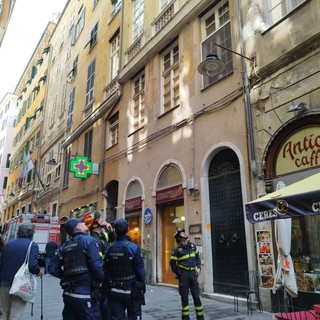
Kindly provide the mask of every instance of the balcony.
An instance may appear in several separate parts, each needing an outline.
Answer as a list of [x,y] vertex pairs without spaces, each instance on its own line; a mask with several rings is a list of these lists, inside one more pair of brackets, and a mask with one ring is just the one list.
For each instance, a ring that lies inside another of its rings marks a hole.
[[152,37],[153,37],[170,21],[174,16],[178,10],[178,1],[172,1],[160,14],[155,20],[152,24]]
[[125,64],[129,63],[140,51],[144,45],[145,43],[145,34],[143,31],[140,35],[133,43],[128,49],[125,53]]

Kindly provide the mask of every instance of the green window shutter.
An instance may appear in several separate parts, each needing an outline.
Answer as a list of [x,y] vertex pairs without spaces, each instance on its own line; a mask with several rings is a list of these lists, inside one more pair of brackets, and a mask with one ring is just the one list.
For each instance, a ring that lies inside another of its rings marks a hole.
[[34,66],[32,66],[31,71],[31,79],[33,79],[37,73],[37,68]]
[[8,176],[4,177],[3,184],[3,189],[6,189],[7,185],[7,183],[8,177],[6,177]]

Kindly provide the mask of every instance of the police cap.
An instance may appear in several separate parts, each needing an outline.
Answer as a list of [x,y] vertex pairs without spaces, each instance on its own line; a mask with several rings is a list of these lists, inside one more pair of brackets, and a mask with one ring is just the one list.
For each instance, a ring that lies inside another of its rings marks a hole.
[[114,226],[115,231],[117,234],[118,235],[125,235],[127,233],[128,229],[128,224],[125,218],[120,218],[115,221]]

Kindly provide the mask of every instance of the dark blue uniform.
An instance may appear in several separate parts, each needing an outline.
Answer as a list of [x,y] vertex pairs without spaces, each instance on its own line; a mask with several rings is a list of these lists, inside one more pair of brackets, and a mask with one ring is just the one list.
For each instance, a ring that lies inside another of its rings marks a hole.
[[96,242],[92,237],[81,232],[74,234],[70,240],[69,240],[60,247],[57,253],[52,259],[48,268],[50,274],[61,279],[60,283],[63,289],[63,298],[64,302],[63,319],[68,320],[100,320],[101,318],[98,298],[93,296],[94,290],[98,288],[104,277],[103,268],[103,262],[99,255],[99,250]]
[[110,303],[110,320],[125,320],[125,312],[127,309],[127,316],[129,320],[136,320],[141,319],[141,304],[144,304],[145,280],[145,271],[143,259],[139,247],[134,243],[130,241],[130,237],[125,235],[117,236],[117,240],[106,250],[105,257],[106,285],[108,288]]

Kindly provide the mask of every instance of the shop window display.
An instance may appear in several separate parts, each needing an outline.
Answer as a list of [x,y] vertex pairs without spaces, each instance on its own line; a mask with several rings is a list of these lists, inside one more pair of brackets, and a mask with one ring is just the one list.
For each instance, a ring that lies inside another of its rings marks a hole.
[[128,230],[128,234],[131,238],[132,242],[136,243],[140,247],[142,243],[141,238],[141,215],[135,215],[137,216],[127,217],[126,217],[129,226]]
[[320,226],[320,216],[310,216],[306,217],[292,217],[292,236],[291,255],[292,255],[298,288],[300,291],[320,293],[320,232],[319,234]]

